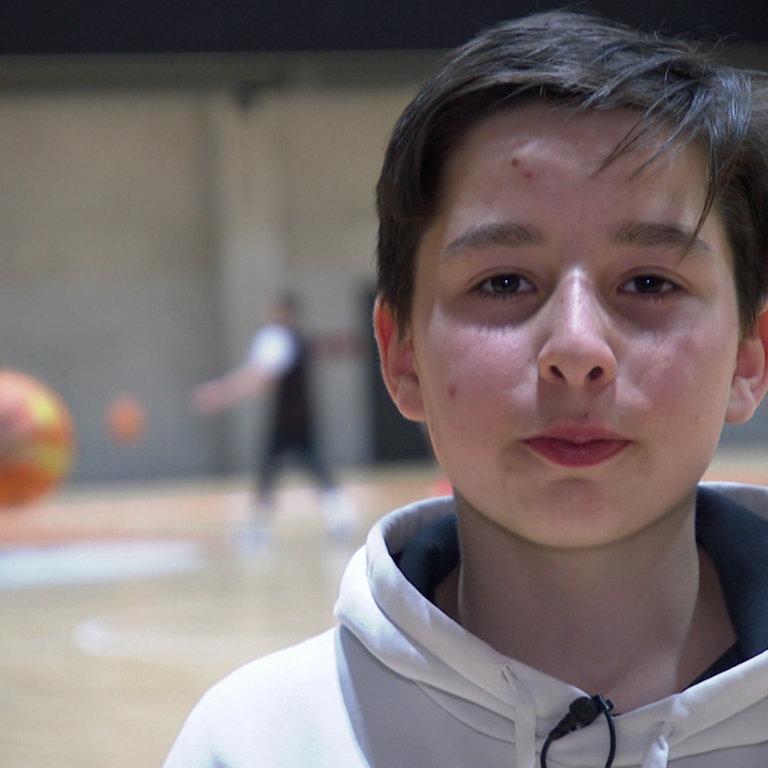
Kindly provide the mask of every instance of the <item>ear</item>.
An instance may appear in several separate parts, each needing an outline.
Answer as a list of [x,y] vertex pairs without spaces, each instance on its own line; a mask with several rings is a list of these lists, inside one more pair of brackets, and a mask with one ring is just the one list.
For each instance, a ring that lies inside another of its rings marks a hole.
[[401,333],[391,308],[378,297],[375,304],[373,321],[375,336],[379,352],[382,374],[387,390],[400,412],[405,418],[415,421],[425,421],[419,378],[415,366],[412,333],[408,331]]
[[758,319],[753,333],[740,341],[736,364],[726,416],[726,423],[742,423],[748,421],[752,416],[768,390],[768,310],[764,310]]

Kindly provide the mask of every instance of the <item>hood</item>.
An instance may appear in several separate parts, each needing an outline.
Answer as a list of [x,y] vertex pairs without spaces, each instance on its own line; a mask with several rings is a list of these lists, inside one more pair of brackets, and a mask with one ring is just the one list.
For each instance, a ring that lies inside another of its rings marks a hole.
[[[413,504],[387,515],[371,531],[364,547],[354,555],[343,577],[335,615],[377,659],[395,673],[415,683],[440,707],[480,733],[512,743],[518,766],[536,766],[536,752],[575,699],[597,692],[585,692],[501,654],[446,616],[405,579],[392,557],[426,524],[455,512],[452,498],[439,498]],[[617,748],[614,766],[666,767],[671,749],[676,759],[752,744],[765,744],[768,765],[768,652],[762,652],[746,662],[675,695],[615,717]],[[558,750],[557,766],[603,765],[607,750],[607,730],[601,717],[594,725],[568,735],[568,750]],[[708,483],[702,485],[768,519],[768,489],[728,483]]]

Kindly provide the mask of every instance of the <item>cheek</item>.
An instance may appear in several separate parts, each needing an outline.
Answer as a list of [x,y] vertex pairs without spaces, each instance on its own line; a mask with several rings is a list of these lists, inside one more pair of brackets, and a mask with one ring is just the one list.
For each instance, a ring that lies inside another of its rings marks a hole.
[[697,421],[708,413],[718,419],[727,402],[732,372],[731,362],[736,349],[716,334],[712,334],[707,337],[672,339],[658,345],[655,350],[653,363],[640,364],[629,381],[634,378],[638,391],[642,392],[647,408],[658,413],[665,412],[670,422],[682,419]]
[[489,407],[497,411],[525,377],[525,363],[528,355],[515,344],[513,335],[490,331],[459,329],[449,329],[442,333],[434,333],[429,346],[430,354],[421,356],[422,370],[428,374],[422,380],[423,390],[427,401],[432,401],[435,408],[446,408],[456,411],[470,410],[479,413]]

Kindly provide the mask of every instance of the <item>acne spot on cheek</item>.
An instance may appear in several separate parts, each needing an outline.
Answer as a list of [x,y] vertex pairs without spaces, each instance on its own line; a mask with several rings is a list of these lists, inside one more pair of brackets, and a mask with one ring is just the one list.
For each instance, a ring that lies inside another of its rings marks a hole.
[[456,397],[457,393],[457,384],[453,383],[449,385],[448,390],[448,395],[450,399],[454,399]]

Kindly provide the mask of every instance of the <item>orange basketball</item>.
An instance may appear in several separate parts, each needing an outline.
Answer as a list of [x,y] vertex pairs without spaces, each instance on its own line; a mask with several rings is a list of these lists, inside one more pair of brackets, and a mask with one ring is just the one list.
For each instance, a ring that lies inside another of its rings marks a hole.
[[0,371],[0,507],[19,506],[30,503],[49,493],[63,481],[73,466],[75,454],[75,432],[71,414],[59,396],[41,382],[26,374],[5,369]]
[[112,401],[107,410],[106,419],[106,427],[110,436],[115,442],[125,445],[136,443],[143,437],[146,427],[146,418],[144,410],[139,401],[128,395],[119,397]]

